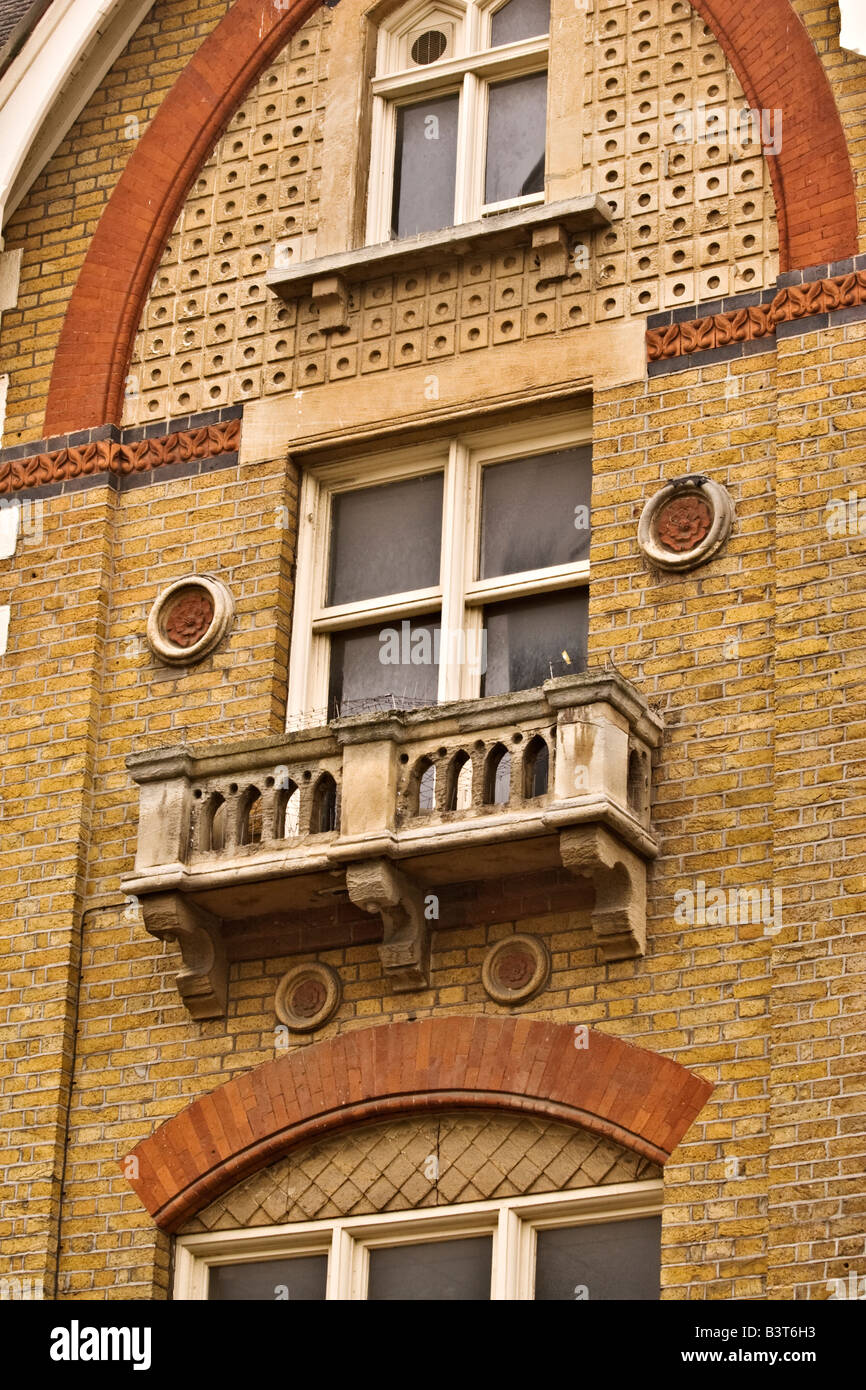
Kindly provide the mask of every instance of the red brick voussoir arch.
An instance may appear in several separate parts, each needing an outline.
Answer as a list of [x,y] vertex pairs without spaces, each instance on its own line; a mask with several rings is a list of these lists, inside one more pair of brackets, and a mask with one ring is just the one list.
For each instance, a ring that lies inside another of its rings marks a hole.
[[[516,1111],[576,1125],[607,1136],[663,1165],[708,1099],[712,1084],[669,1059],[591,1029],[583,1040],[571,1026],[535,1020],[479,1016],[434,1018],[356,1030],[285,1055],[233,1079],[188,1106],[133,1150],[138,1176],[130,1182],[160,1228],[174,1230],[221,1193],[302,1142],[352,1124],[435,1109],[465,1107]],[[122,1165],[127,1176],[132,1166],[127,1156]]]
[[752,109],[782,110],[782,143],[779,155],[768,160],[776,200],[781,270],[807,268],[847,258],[858,252],[856,192],[846,138],[828,79],[807,30],[788,0],[689,0],[713,32],[738,76]]
[[[49,437],[120,420],[124,384],[138,323],[164,246],[196,176],[246,92],[281,47],[315,9],[319,0],[293,0],[285,11],[271,0],[237,0],[200,48],[173,87],[131,157],[103,213],[70,300],[53,369],[44,429]],[[807,267],[850,257],[858,250],[855,190],[844,133],[826,75],[807,32],[788,0],[691,0],[694,8],[716,34],[753,107],[783,111],[782,152],[770,160],[778,213],[782,269]]]

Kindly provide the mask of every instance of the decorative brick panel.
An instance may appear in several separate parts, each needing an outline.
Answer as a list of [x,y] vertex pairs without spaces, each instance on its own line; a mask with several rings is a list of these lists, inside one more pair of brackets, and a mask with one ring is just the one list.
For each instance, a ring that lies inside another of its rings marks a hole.
[[540,1021],[472,1016],[430,1018],[355,1031],[292,1053],[240,1075],[187,1107],[132,1150],[139,1163],[139,1177],[131,1184],[160,1227],[173,1230],[237,1182],[301,1142],[349,1125],[411,1111],[454,1108],[516,1110],[526,1115],[569,1123],[609,1138],[656,1163],[664,1164],[710,1095],[712,1084],[667,1058],[631,1046],[617,1038],[589,1030],[584,1048],[572,1027]]

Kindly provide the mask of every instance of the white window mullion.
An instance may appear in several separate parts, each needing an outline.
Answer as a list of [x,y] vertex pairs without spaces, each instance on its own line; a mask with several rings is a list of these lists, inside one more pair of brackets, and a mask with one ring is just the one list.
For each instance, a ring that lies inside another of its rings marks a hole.
[[322,536],[328,534],[322,525],[320,514],[322,510],[320,488],[315,476],[308,472],[303,475],[299,503],[299,518],[294,586],[287,712],[287,728],[310,708],[314,641],[312,630],[312,618],[321,598],[318,591],[322,583]]
[[493,1273],[491,1291],[491,1301],[507,1301],[513,1296],[510,1289],[513,1278],[512,1268],[514,1260],[512,1229],[516,1232],[519,1224],[507,1204],[503,1203],[498,1213],[497,1230],[494,1238],[493,1257]]
[[477,111],[480,84],[474,73],[468,71],[464,76],[460,101],[456,168],[454,224],[459,225],[477,218],[480,208],[477,192],[477,152],[478,134]]
[[463,684],[465,663],[453,660],[459,654],[457,633],[464,630],[465,550],[463,539],[463,521],[468,501],[468,453],[457,439],[451,443],[445,474],[443,498],[441,567],[442,597],[440,659],[438,697],[440,703],[464,698]]
[[473,214],[473,219],[480,219],[485,205],[485,187],[487,152],[489,99],[490,82],[478,78],[475,114],[475,147],[474,192],[475,200]]
[[353,1298],[352,1286],[355,1243],[344,1223],[336,1222],[333,1228],[332,1241],[329,1258],[326,1293],[326,1300],[348,1301]]
[[396,138],[396,108],[395,103],[374,95],[371,131],[371,150],[366,241],[371,245],[387,241],[390,236]]

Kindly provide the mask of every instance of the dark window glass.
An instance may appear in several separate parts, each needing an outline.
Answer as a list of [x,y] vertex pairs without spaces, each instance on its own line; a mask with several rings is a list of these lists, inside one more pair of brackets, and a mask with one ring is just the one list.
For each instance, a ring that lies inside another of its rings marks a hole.
[[549,33],[550,15],[550,0],[510,0],[493,15],[491,25],[491,46],[497,46],[543,35]]
[[368,1300],[433,1301],[444,1300],[485,1301],[490,1299],[492,1238],[484,1236],[374,1249],[370,1250]]
[[485,467],[483,473],[479,578],[488,578],[590,559],[589,515],[592,479],[591,448],[586,446]]
[[453,225],[454,212],[459,94],[438,97],[431,97],[419,103],[398,108],[397,113],[394,181],[392,212],[392,237],[407,237]]
[[434,586],[439,583],[442,516],[443,474],[437,473],[378,486],[335,494],[332,501],[329,578],[327,604],[335,605]]
[[329,692],[329,718],[393,708],[412,708],[436,703],[438,694],[439,618],[424,617],[412,620],[393,618],[372,626],[332,634]]
[[210,1271],[208,1301],[314,1301],[325,1300],[328,1258],[325,1254],[292,1258],[213,1266]]
[[661,1216],[537,1231],[536,1300],[605,1300],[648,1301],[660,1298],[660,1260]]
[[582,671],[586,665],[588,606],[588,590],[578,589],[500,603],[485,610],[485,624],[487,632],[487,668],[483,678],[482,695],[494,695],[537,687],[550,678]]
[[542,192],[544,185],[547,75],[542,72],[490,85],[485,190],[485,203],[490,204]]

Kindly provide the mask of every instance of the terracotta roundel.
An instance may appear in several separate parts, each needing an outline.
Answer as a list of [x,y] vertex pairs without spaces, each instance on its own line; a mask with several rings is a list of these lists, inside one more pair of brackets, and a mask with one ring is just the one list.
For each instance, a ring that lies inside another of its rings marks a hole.
[[666,483],[647,503],[641,516],[638,529],[638,542],[643,553],[656,565],[667,570],[689,570],[705,563],[717,553],[729,536],[733,520],[733,506],[727,490],[703,476],[694,475]]
[[482,967],[482,982],[488,995],[497,1002],[504,1004],[522,1003],[531,998],[547,985],[550,972],[550,958],[546,947],[542,941],[531,935],[512,935],[493,945],[486,954]]
[[323,964],[314,962],[297,966],[285,974],[280,981],[276,992],[275,1009],[278,1018],[293,1032],[309,1032],[321,1027],[332,1017],[339,1005],[342,990],[340,978],[334,970]]
[[216,647],[229,630],[234,616],[234,603],[226,585],[209,575],[187,577],[174,582],[159,594],[150,611],[147,622],[147,641],[155,655],[169,665],[188,665],[200,660]]

